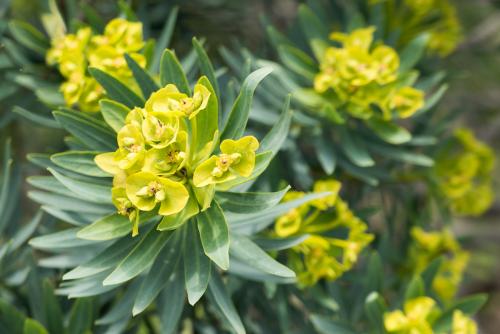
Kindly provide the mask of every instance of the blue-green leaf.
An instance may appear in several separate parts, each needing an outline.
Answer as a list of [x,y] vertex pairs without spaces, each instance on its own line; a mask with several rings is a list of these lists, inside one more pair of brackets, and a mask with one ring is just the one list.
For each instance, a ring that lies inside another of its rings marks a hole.
[[140,66],[134,59],[127,54],[125,54],[125,58],[127,63],[133,74],[134,78],[142,92],[144,99],[148,99],[150,95],[154,92],[159,89],[157,84],[147,71]]
[[200,213],[196,216],[198,229],[205,254],[222,269],[227,270],[229,266],[229,233],[227,223],[220,205],[215,201],[213,201],[212,205],[206,210]]
[[142,107],[144,104],[144,100],[140,97],[124,84],[119,80],[103,71],[96,68],[90,67],[89,70],[90,74],[94,77],[105,90],[108,97],[121,103],[125,105],[130,108],[137,107]]
[[187,78],[181,65],[174,52],[166,48],[161,58],[160,69],[160,81],[162,88],[168,84],[172,84],[176,85],[180,92],[190,95],[191,92]]

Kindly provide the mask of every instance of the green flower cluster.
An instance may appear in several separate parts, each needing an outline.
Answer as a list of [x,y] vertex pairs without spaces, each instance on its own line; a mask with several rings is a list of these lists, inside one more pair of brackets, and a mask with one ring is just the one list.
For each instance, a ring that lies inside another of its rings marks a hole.
[[[294,247],[288,252],[289,264],[297,274],[299,286],[311,286],[321,279],[334,280],[353,267],[362,251],[373,239],[373,235],[366,232],[367,225],[352,213],[348,206],[338,195],[341,186],[340,182],[333,180],[324,180],[315,182],[313,192],[317,193],[326,192],[332,193],[324,198],[309,202],[291,210],[286,214],[278,218],[275,224],[274,233],[278,236],[283,238],[305,234],[311,235],[300,244]],[[304,192],[290,191],[284,197],[285,202],[304,197]],[[330,235],[333,230],[346,234],[345,238]]]
[[[348,34],[335,32],[330,35],[331,40],[341,43],[342,47],[328,47],[325,51],[320,66],[320,71],[316,76],[314,82],[314,89],[319,93],[328,96],[334,103],[335,109],[344,109],[352,116],[363,119],[368,119],[375,115],[377,111],[381,112],[380,116],[386,120],[390,120],[394,118],[407,118],[411,116],[424,105],[424,93],[410,86],[403,85],[398,81],[400,61],[397,52],[389,46],[383,45],[373,46],[373,40],[374,26],[355,30]],[[376,110],[371,106],[377,106]]]
[[[124,126],[117,133],[118,149],[114,152],[104,153],[96,156],[95,162],[103,170],[114,175],[112,199],[119,213],[128,217],[133,223],[133,236],[137,235],[141,212],[148,212],[156,209],[163,218],[158,228],[162,230],[174,229],[183,224],[186,220],[209,207],[213,198],[216,184],[222,186],[238,178],[247,178],[251,175],[255,165],[255,152],[259,146],[258,140],[250,135],[237,140],[227,139],[220,144],[220,154],[216,155],[212,154],[218,143],[218,130],[208,143],[200,143],[196,120],[199,115],[217,115],[218,109],[217,98],[207,77],[202,77],[194,87],[193,96],[180,92],[175,85],[169,84],[153,93],[146,102],[143,108],[134,107],[127,115]],[[217,117],[211,120],[217,122]]]
[[142,67],[146,67],[146,57],[140,53],[144,46],[142,34],[142,22],[131,22],[117,17],[108,23],[102,35],[94,35],[90,27],[81,28],[74,34],[68,34],[52,40],[52,48],[47,52],[46,59],[47,63],[51,65],[57,64],[60,72],[66,80],[60,88],[64,96],[65,101],[68,106],[78,105],[82,111],[95,112],[99,111],[99,101],[104,95],[104,91],[94,78],[89,75],[87,68],[91,66],[102,70],[112,75],[128,85],[129,87],[138,88],[127,65],[124,55],[128,54]]
[[471,131],[464,129],[457,129],[450,141],[438,152],[435,166],[433,170],[433,175],[440,193],[446,199],[454,213],[458,215],[471,215],[475,216],[480,215],[486,211],[491,205],[494,198],[494,194],[492,184],[492,173],[495,162],[494,154],[490,147],[476,139]]
[[433,289],[440,298],[444,301],[451,301],[454,297],[462,280],[463,274],[469,259],[469,255],[467,251],[462,250],[461,246],[453,236],[450,231],[446,230],[431,232],[427,232],[419,227],[415,227],[411,230],[412,242],[409,255],[411,266],[416,273],[420,273],[427,268],[430,263],[435,259],[441,256],[445,257],[432,283]]

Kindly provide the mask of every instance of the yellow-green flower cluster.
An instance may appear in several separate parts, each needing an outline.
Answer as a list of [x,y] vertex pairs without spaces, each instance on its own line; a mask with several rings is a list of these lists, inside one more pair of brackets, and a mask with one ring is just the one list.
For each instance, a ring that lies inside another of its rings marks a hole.
[[442,195],[448,202],[452,211],[458,215],[480,215],[486,211],[491,205],[494,198],[494,194],[492,184],[492,173],[495,162],[494,154],[490,147],[476,139],[471,131],[464,129],[458,129],[449,143],[438,152],[434,169],[434,173],[435,181],[439,190]]
[[[441,313],[434,300],[425,296],[421,296],[404,302],[403,310],[397,310],[390,312],[384,313],[384,324],[385,328],[388,333],[403,334],[433,334],[432,324]],[[468,317],[460,310],[456,310],[453,314],[451,334],[477,334],[477,327],[474,321]]]
[[[317,193],[324,192],[331,192],[331,194],[321,199],[315,200],[291,210],[276,221],[274,231],[278,237],[287,237],[305,234],[310,235],[306,240],[289,251],[289,264],[296,272],[300,286],[312,286],[320,279],[333,280],[352,268],[361,252],[373,239],[373,235],[366,232],[367,227],[365,223],[355,216],[348,206],[338,195],[341,185],[337,180],[325,180],[315,182],[313,191]],[[288,201],[303,197],[305,193],[292,191],[285,196],[284,201]],[[341,234],[337,236],[331,235],[330,231],[336,231]]]
[[135,88],[136,84],[126,63],[124,56],[127,52],[140,66],[145,67],[146,59],[140,52],[144,45],[142,34],[142,22],[131,22],[117,17],[108,23],[102,35],[95,35],[89,27],[80,28],[75,34],[69,34],[53,40],[51,49],[47,52],[46,59],[47,63],[53,65],[57,64],[60,72],[65,79],[60,88],[64,96],[65,101],[68,106],[78,105],[82,111],[95,112],[99,110],[98,102],[105,92],[94,78],[90,76],[87,70],[89,66],[100,69],[110,74],[126,84],[130,87]]
[[199,113],[214,106],[209,100],[217,99],[211,87],[205,85],[209,80],[203,76],[196,85],[192,97],[180,92],[175,85],[170,84],[153,93],[142,108],[137,107],[131,110],[126,118],[125,124],[117,134],[118,149],[114,152],[104,153],[96,156],[95,161],[100,168],[114,176],[112,192],[112,198],[119,214],[127,216],[133,223],[133,235],[138,234],[139,214],[142,210],[148,212],[157,209],[159,215],[164,216],[159,226],[160,229],[175,229],[191,217],[210,206],[216,185],[222,185],[239,177],[250,177],[255,165],[255,152],[260,145],[256,137],[248,136],[236,140],[226,139],[220,145],[220,155],[211,155],[217,143],[217,136],[198,152],[194,152],[197,143],[193,135],[193,122]]
[[[410,11],[409,15],[410,19],[402,24],[408,26],[406,30],[410,36],[404,36],[412,38],[411,34],[414,34],[419,26],[429,32],[430,36],[428,47],[430,51],[435,52],[441,56],[446,56],[455,50],[462,39],[462,31],[455,7],[447,0],[405,0],[406,5]],[[427,28],[427,22],[431,22]]]
[[375,28],[369,27],[355,30],[348,34],[334,32],[330,35],[331,39],[340,43],[342,47],[330,47],[326,49],[320,64],[320,71],[316,76],[314,82],[314,88],[318,93],[327,94],[333,90],[335,96],[332,100],[336,109],[346,110],[352,116],[363,119],[370,119],[375,113],[371,105],[378,106],[384,119],[389,120],[395,118],[406,118],[411,116],[424,105],[424,92],[408,86],[402,86],[397,82],[400,60],[397,51],[386,45],[373,45],[373,35]]
[[430,232],[425,231],[419,227],[414,227],[411,231],[412,241],[412,245],[410,249],[410,262],[412,267],[416,273],[420,273],[429,265],[431,261],[441,256],[445,257],[432,283],[433,291],[444,301],[450,301],[455,295],[462,280],[463,274],[468,262],[469,256],[468,252],[463,250],[450,231],[446,230]]

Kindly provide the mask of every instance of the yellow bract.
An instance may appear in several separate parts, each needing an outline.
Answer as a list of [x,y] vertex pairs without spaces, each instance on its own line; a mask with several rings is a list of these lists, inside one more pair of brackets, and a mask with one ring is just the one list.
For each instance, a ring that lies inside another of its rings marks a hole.
[[397,52],[389,46],[384,45],[372,46],[375,27],[355,30],[349,34],[335,32],[330,36],[333,40],[341,43],[343,47],[330,47],[325,50],[320,66],[320,71],[316,76],[314,82],[314,88],[318,93],[327,95],[332,91],[337,98],[331,99],[336,109],[343,109],[352,116],[363,119],[368,119],[375,115],[371,105],[376,105],[381,109],[383,118],[387,120],[395,118],[409,118],[424,105],[424,96],[423,92],[408,86],[400,86],[398,81],[400,61]]
[[494,152],[485,144],[477,140],[474,136],[472,132],[466,129],[458,129],[449,143],[443,147],[436,157],[436,163],[433,172],[433,177],[442,196],[446,198],[453,212],[458,215],[480,215],[488,209],[493,201],[494,197],[492,182],[492,173],[495,162]]
[[454,297],[461,282],[465,268],[468,262],[469,256],[468,252],[461,249],[460,245],[455,239],[450,231],[446,230],[431,232],[427,232],[418,227],[414,227],[411,231],[412,240],[413,242],[410,248],[410,264],[415,273],[420,273],[427,268],[431,261],[441,256],[445,256],[432,284],[433,290],[444,302],[451,301]]
[[51,49],[47,52],[46,60],[49,65],[59,65],[59,70],[66,81],[60,86],[67,106],[78,105],[82,111],[95,112],[99,110],[98,102],[104,96],[104,90],[88,73],[86,69],[90,66],[100,69],[110,74],[134,89],[138,88],[126,63],[124,56],[127,52],[141,67],[146,67],[146,59],[140,52],[144,45],[142,34],[142,22],[131,22],[118,18],[108,22],[103,35],[94,35],[89,27],[80,28],[75,34],[69,34],[53,40]]
[[453,314],[452,327],[452,334],[477,334],[477,331],[478,332],[476,323],[470,318],[463,314],[463,312],[459,310],[455,310]]
[[[207,152],[191,152],[196,147],[193,124],[200,113],[205,113],[204,118],[217,112],[209,101],[218,97],[211,95],[212,88],[204,86],[201,82],[210,85],[207,78],[203,76],[195,86],[192,97],[180,92],[175,85],[170,84],[153,93],[146,102],[144,108],[136,107],[131,110],[126,117],[124,126],[117,133],[118,149],[114,152],[103,153],[96,156],[95,161],[100,168],[114,176],[112,194],[112,198],[119,214],[127,216],[133,223],[132,235],[138,234],[139,212],[158,210],[158,214],[164,217],[162,221],[162,228],[169,229],[177,228],[185,221],[200,211],[207,209],[210,205],[214,195],[214,184],[223,184],[238,177],[247,178],[251,176],[255,166],[255,152],[260,145],[256,137],[248,136],[236,140],[226,139],[220,145],[220,154],[210,156],[218,138],[208,145],[213,148]],[[198,156],[206,156],[199,161]]]
[[[299,285],[303,287],[313,285],[320,279],[334,280],[353,267],[361,251],[373,240],[373,235],[366,232],[367,225],[354,215],[346,203],[339,198],[340,183],[335,180],[323,180],[315,182],[314,192],[329,192],[333,194],[297,207],[277,219],[273,232],[280,237],[286,237],[303,234],[310,235],[305,241],[291,249],[288,254],[289,258],[289,264],[297,273]],[[284,201],[289,201],[303,197],[305,193],[292,191],[285,195]],[[346,238],[326,236],[326,231],[331,231],[336,229],[346,231]]]
[[417,297],[417,298],[406,301],[404,305],[404,310],[397,310],[384,314],[384,324],[386,331],[390,333],[407,334],[434,334],[429,320],[430,316],[436,304],[434,300],[428,297]]

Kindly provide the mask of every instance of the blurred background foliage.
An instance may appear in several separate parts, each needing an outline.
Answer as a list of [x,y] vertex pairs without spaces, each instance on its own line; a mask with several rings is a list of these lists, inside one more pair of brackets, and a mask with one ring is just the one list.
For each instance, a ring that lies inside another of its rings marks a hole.
[[[428,65],[445,69],[450,87],[439,107],[443,112],[457,113],[456,124],[472,128],[478,137],[491,145],[499,156],[500,146],[500,75],[500,0],[454,0],[463,27],[464,39],[458,49],[448,57],[437,61],[442,63]],[[189,50],[192,35],[206,38],[211,56],[220,60],[217,50],[218,46],[234,46],[236,42],[247,47],[256,54],[272,57],[273,53],[266,41],[264,30],[259,22],[262,14],[270,18],[276,27],[284,29],[294,20],[299,1],[293,0],[192,0],[186,1],[134,0],[131,5],[137,10],[139,18],[150,22],[152,37],[162,29],[165,12],[174,5],[179,5],[179,14],[172,41],[173,48],[181,55]],[[500,327],[500,263],[497,258],[500,253],[500,223],[497,218],[500,213],[500,203],[497,198],[494,206],[481,218],[472,220],[461,219],[454,226],[455,231],[472,256],[463,288],[464,293],[487,292],[491,296],[488,304],[478,315],[478,321],[485,333],[496,333]],[[4,50],[9,47],[7,39],[0,49],[1,82],[0,87],[0,140],[11,136],[16,144],[13,149],[17,161],[25,165],[27,152],[57,152],[64,146],[62,131],[40,127],[17,116],[9,110],[13,104],[9,102],[22,95],[24,106],[32,110],[43,107],[27,89],[14,90],[15,79],[12,74],[17,66],[8,63]],[[0,5],[0,31],[6,32],[6,17],[27,21],[42,29],[38,18],[44,2],[35,0],[1,0]],[[76,2],[60,0],[58,4],[64,13],[96,12],[107,20],[113,18],[117,11],[117,1],[108,0],[82,1],[85,5],[78,9],[70,4]],[[32,202],[23,201],[23,211],[28,218],[36,213],[36,207]],[[497,167],[495,174],[495,188],[500,184],[500,173]],[[28,167],[24,172],[31,175],[35,169]],[[43,66],[43,59],[39,58],[39,62]]]

